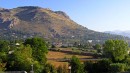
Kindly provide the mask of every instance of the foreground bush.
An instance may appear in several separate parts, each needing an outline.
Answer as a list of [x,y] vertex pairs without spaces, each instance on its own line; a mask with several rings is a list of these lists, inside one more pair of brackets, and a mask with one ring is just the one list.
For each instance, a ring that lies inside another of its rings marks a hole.
[[44,69],[43,69],[42,73],[57,73],[55,67],[52,65],[48,63],[49,64],[46,64]]
[[68,69],[67,65],[60,65],[57,69],[57,73],[69,73],[68,70]]
[[110,68],[111,72],[115,72],[113,73],[118,72],[123,72],[127,70],[127,65],[123,63],[112,63],[114,64],[110,64]]
[[84,70],[89,73],[104,73],[109,72],[110,68],[111,61],[106,59],[99,61],[95,63],[91,62],[87,62],[83,63],[85,64]]
[[79,59],[80,58],[75,57],[77,56],[72,56],[70,64],[71,66],[71,73],[84,73],[83,68],[84,67],[81,63]]

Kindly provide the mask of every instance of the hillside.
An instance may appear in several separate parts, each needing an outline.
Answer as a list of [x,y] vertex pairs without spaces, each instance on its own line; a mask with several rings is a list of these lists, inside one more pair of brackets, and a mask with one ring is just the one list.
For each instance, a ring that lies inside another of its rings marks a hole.
[[53,11],[47,8],[36,7],[32,6],[24,6],[26,7],[21,7],[10,9],[8,9],[0,8],[0,37],[3,39],[13,40],[14,39],[25,39],[29,37],[33,37],[37,36],[45,38],[50,41],[52,42],[56,41],[67,42],[87,42],[87,40],[102,41],[109,39],[128,39],[121,36],[108,34],[94,31],[80,25],[75,22],[69,18],[69,16],[65,13],[61,11]]

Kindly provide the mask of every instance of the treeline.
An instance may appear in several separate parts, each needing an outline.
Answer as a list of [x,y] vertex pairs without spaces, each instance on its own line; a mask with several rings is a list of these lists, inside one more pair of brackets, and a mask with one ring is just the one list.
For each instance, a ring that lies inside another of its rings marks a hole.
[[[29,38],[31,39],[26,39],[24,42],[20,41],[11,42],[11,41],[0,40],[0,71],[26,71],[28,72],[33,71],[36,73],[73,73],[110,73],[125,72],[129,72],[130,70],[130,60],[128,43],[124,41],[120,40],[110,40],[106,41],[103,45],[102,52],[103,50],[102,55],[103,59],[99,61],[92,61],[80,62],[80,60],[75,56],[72,57],[69,63],[69,66],[64,65],[57,68],[56,68],[52,65],[48,63],[47,62],[46,54],[48,53],[48,47],[49,45],[43,39],[39,38]],[[100,45],[95,45],[95,47],[100,48]]]
[[77,57],[72,57],[72,59],[70,63],[71,67],[72,67],[71,72],[72,73],[113,73],[124,72],[128,72],[129,73],[130,72],[130,68],[129,64],[125,62],[119,63],[115,63],[113,62],[109,59],[105,59],[98,61],[95,62],[91,61],[87,61],[82,64]]

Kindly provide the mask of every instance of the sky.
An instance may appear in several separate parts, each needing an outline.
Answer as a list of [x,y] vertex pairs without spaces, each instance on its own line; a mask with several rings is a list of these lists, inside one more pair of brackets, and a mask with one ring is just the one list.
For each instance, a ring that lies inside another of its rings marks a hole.
[[3,8],[7,8],[9,9],[24,6],[38,6],[44,8],[50,8],[51,10],[58,11],[62,11],[66,12],[66,14],[70,16],[70,18],[79,24],[83,26],[93,30],[102,32],[107,31],[122,30],[120,31],[130,30],[130,0],[0,0],[0,7]]

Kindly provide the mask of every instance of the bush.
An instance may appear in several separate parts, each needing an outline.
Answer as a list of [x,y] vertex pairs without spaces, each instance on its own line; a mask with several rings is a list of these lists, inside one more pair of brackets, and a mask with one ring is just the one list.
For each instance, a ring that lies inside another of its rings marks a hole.
[[54,45],[52,45],[51,48],[56,48],[56,46]]
[[92,53],[95,54],[97,53],[97,50],[91,50]]
[[[92,61],[88,62],[85,62],[85,65],[84,70],[89,73],[104,73],[108,72],[110,67],[111,61],[106,59],[99,61],[96,63],[90,62]],[[93,69],[94,69],[94,70],[93,71]]]
[[1,73],[1,72],[6,70],[5,65],[6,67],[6,63],[1,63],[0,61],[0,73]]
[[55,67],[52,65],[48,63],[47,65],[46,63],[44,70],[43,69],[42,73],[57,73]]
[[84,68],[85,72],[92,73],[93,73],[94,69],[93,71],[93,65],[94,63],[90,61],[91,62],[85,62],[84,65],[85,65]]
[[126,62],[129,66],[130,64],[130,58],[128,58],[125,60],[125,64]]
[[110,68],[110,64],[113,62],[109,61],[111,60],[106,59],[99,61],[97,64],[97,71],[99,71],[101,73],[108,72]]
[[67,65],[61,65],[63,66],[60,65],[57,69],[57,73],[68,73],[68,69]]
[[123,72],[127,70],[127,68],[126,64],[122,63],[112,63],[114,64],[110,64],[110,68],[111,72],[115,72],[113,73],[118,72]]
[[72,56],[70,64],[71,68],[71,73],[83,73],[83,66],[80,61],[79,58],[75,57],[77,56]]

